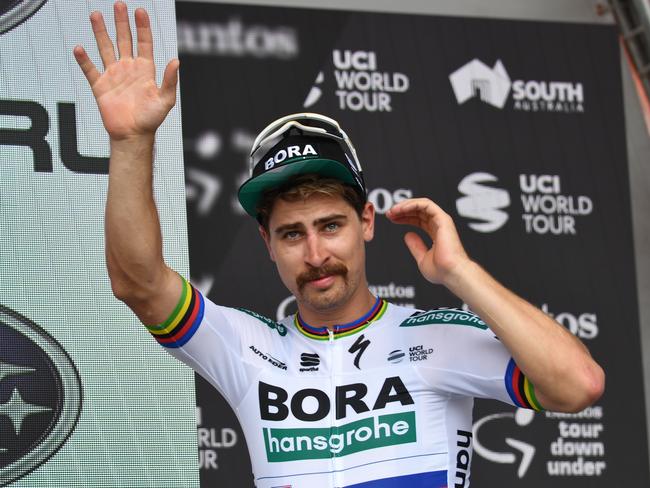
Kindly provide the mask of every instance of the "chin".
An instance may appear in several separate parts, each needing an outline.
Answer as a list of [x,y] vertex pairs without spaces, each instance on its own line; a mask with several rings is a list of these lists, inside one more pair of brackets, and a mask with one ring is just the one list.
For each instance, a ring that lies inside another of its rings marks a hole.
[[345,303],[349,297],[346,295],[345,290],[330,289],[325,291],[317,292],[311,292],[303,293],[300,300],[306,305],[315,310],[320,311],[326,311],[335,309]]

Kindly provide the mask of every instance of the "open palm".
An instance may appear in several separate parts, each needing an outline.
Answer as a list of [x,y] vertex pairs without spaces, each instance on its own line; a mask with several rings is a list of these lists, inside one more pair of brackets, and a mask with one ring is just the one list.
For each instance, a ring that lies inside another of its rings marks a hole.
[[93,12],[90,18],[92,27],[104,67],[104,72],[100,74],[82,46],[75,47],[74,55],[89,83],[97,102],[104,125],[112,139],[121,139],[144,134],[153,134],[163,121],[175,103],[178,65],[178,60],[171,60],[166,68],[160,89],[156,83],[153,56],[153,42],[148,15],[144,9],[138,9],[134,12],[137,31],[137,57],[133,57],[132,40],[126,5],[122,2],[115,2],[114,9],[119,60],[116,57],[113,45],[108,35],[101,12]]

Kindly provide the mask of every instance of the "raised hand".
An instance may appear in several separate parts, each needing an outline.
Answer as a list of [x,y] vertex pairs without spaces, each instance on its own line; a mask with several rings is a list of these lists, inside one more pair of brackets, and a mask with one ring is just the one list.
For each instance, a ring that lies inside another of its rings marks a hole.
[[431,200],[423,198],[405,200],[398,203],[389,210],[386,215],[390,221],[394,223],[414,226],[426,232],[432,241],[431,248],[427,246],[419,235],[414,232],[407,232],[404,238],[406,245],[413,256],[422,275],[430,282],[440,284],[448,284],[448,280],[453,278],[453,273],[459,270],[462,265],[470,261],[462,245],[452,218]]
[[89,83],[97,102],[104,125],[112,140],[120,140],[143,135],[153,135],[175,103],[179,61],[175,59],[171,60],[166,67],[160,89],[156,84],[153,54],[153,41],[148,14],[145,10],[140,8],[135,10],[135,22],[137,30],[137,56],[133,57],[132,35],[129,24],[127,7],[124,2],[119,1],[114,4],[114,11],[118,57],[116,57],[113,44],[107,32],[102,14],[96,11],[91,14],[90,20],[105,72],[100,73],[82,46],[76,46],[73,51],[76,59]]

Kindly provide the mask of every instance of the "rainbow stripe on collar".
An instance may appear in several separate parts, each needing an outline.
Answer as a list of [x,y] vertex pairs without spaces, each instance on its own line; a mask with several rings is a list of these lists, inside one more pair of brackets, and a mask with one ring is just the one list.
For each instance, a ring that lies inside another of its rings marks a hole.
[[514,359],[510,359],[506,372],[505,379],[505,383],[508,393],[515,404],[520,407],[531,409],[542,412],[543,408],[535,396],[534,387],[532,383],[527,378],[516,364]]
[[[334,339],[350,336],[366,328],[373,322],[381,318],[385,312],[388,306],[388,302],[378,297],[370,311],[356,321],[340,325],[335,325],[332,330]],[[296,313],[294,320],[294,324],[299,331],[304,335],[310,338],[318,340],[328,340],[330,336],[327,327],[314,327],[309,325]]]
[[183,284],[181,296],[175,308],[166,321],[159,325],[146,326],[147,330],[152,334],[158,343],[167,348],[177,348],[182,346],[189,341],[199,327],[203,317],[204,309],[204,300],[200,292],[193,287],[188,281],[181,277]]

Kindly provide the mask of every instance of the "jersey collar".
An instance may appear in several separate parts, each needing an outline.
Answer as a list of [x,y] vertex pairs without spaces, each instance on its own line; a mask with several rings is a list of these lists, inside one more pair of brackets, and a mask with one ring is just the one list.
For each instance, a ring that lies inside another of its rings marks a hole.
[[[381,318],[387,309],[388,303],[384,299],[377,298],[370,311],[355,321],[344,324],[334,326],[332,331],[334,339],[345,337],[356,333],[366,328],[373,322]],[[315,327],[307,324],[300,316],[297,312],[294,318],[294,323],[297,329],[304,335],[310,338],[318,340],[329,340],[329,333],[327,327]]]

